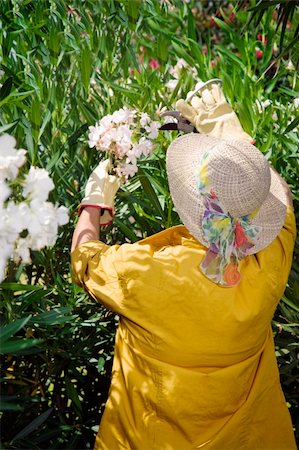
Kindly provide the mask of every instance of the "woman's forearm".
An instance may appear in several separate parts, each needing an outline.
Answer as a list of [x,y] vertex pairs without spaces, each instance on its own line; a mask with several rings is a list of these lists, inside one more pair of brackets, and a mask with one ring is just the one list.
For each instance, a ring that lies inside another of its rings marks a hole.
[[73,235],[71,251],[75,250],[79,245],[85,242],[93,240],[98,240],[100,235],[100,209],[92,207],[85,207],[81,213]]

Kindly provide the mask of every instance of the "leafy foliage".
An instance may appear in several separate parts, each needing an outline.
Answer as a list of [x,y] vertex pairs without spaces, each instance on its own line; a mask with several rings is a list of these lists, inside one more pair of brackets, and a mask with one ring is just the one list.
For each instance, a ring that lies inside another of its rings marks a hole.
[[[237,112],[245,130],[254,137],[258,146],[288,182],[293,192],[297,221],[299,216],[298,147],[298,115],[295,101],[299,92],[296,70],[282,57],[280,65],[266,71],[275,58],[276,26],[271,14],[264,14],[256,30],[251,23],[242,37],[239,31],[248,21],[248,13],[241,8],[237,13],[224,1],[221,9],[195,0],[190,2],[149,0],[123,1],[107,0],[100,2],[75,0],[68,6],[63,0],[17,1],[0,0],[1,14],[1,46],[0,131],[15,135],[19,146],[28,149],[28,163],[49,169],[56,187],[51,200],[68,207],[71,215],[70,224],[62,229],[55,247],[32,254],[32,264],[27,267],[10,264],[6,280],[1,286],[0,295],[2,302],[1,320],[2,388],[2,444],[4,448],[34,448],[57,449],[92,448],[109,386],[116,318],[88,299],[82,291],[70,282],[69,248],[78,205],[82,197],[84,185],[99,156],[87,146],[87,128],[105,114],[112,112],[125,104],[153,114],[162,107],[172,108],[178,96],[184,97],[197,81],[189,69],[183,69],[174,91],[167,87],[171,70],[179,58],[184,58],[203,81],[216,76],[222,78],[224,91]],[[132,242],[179,223],[168,189],[165,170],[165,149],[177,132],[160,135],[158,149],[141,167],[138,174],[119,193],[116,204],[117,212],[115,223],[101,234],[106,243]],[[298,421],[298,362],[299,272],[299,243],[297,239],[293,266],[286,291],[274,317],[273,325],[283,387],[295,425]],[[258,39],[256,32],[267,39]],[[295,13],[293,27],[298,19]]]

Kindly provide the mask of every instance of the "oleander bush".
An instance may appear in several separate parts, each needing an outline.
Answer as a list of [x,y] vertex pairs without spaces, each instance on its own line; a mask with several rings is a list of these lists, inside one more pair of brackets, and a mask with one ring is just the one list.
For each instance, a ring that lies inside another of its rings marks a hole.
[[[293,193],[296,218],[299,219],[299,149],[298,126],[299,122],[298,42],[292,38],[298,26],[298,6],[283,27],[283,47],[280,42],[282,28],[277,26],[276,2],[265,10],[258,23],[248,20],[253,2],[221,2],[170,0],[74,0],[67,2],[60,0],[0,0],[0,77],[0,132],[15,136],[18,148],[27,149],[27,159],[23,171],[35,166],[47,169],[56,187],[50,193],[51,202],[66,206],[69,211],[69,223],[61,227],[55,246],[31,251],[31,264],[9,260],[5,278],[0,286],[1,308],[1,392],[2,449],[92,449],[109,387],[115,330],[118,318],[91,301],[82,290],[71,282],[69,258],[71,238],[86,180],[96,164],[104,156],[88,147],[88,129],[102,117],[126,105],[157,118],[163,108],[174,108],[176,99],[186,96],[198,81],[218,77],[223,80],[223,90],[236,111],[245,130],[254,137],[256,144],[288,182]],[[169,195],[165,169],[165,149],[178,132],[172,131],[159,134],[155,152],[141,162],[138,173],[117,193],[115,222],[101,232],[101,238],[109,244],[136,241],[180,222]],[[273,327],[282,384],[296,430],[299,435],[298,394],[299,243],[297,238],[293,264],[287,288],[274,316]]]

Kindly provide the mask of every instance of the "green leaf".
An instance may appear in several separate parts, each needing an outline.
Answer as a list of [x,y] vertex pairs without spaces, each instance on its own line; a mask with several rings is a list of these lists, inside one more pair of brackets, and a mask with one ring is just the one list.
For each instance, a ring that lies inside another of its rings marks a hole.
[[22,411],[25,409],[19,404],[15,404],[17,403],[3,401],[1,397],[0,400],[0,411]]
[[196,33],[196,29],[194,17],[191,11],[189,11],[188,14],[188,21],[187,19],[188,27],[188,37],[194,41],[196,41],[197,37]]
[[298,117],[294,119],[287,127],[284,132],[287,133],[293,130],[299,123],[299,117]]
[[95,111],[92,110],[89,105],[81,100],[78,101],[78,106],[82,113],[84,117],[88,122],[90,124],[94,124],[99,118],[100,117],[96,116]]
[[0,350],[0,354],[13,354],[18,353],[36,346],[42,343],[44,341],[41,339],[14,339],[4,343],[1,346]]
[[0,101],[0,105],[1,107],[5,105],[7,103],[12,104],[19,103],[26,98],[31,94],[35,92],[34,90],[29,90],[31,91],[21,92],[13,92],[1,100]]
[[117,226],[126,237],[133,243],[138,241],[138,239],[136,235],[133,230],[126,225],[126,224],[121,221],[116,217],[114,220]]
[[31,318],[30,323],[35,324],[46,325],[50,325],[61,324],[69,321],[75,318],[75,316],[71,315],[65,315],[71,311],[68,307],[61,307],[59,308],[55,308],[51,311],[47,311],[37,316]]
[[70,146],[76,143],[77,143],[78,139],[88,130],[88,126],[90,126],[86,123],[82,125],[69,137],[68,142],[68,143]]
[[220,28],[230,34],[230,36],[233,32],[234,34],[234,30],[222,20],[214,16],[214,20],[215,22],[219,27]]
[[91,52],[88,46],[85,46],[81,52],[80,67],[82,81],[86,94],[88,91],[90,82],[91,72]]
[[155,210],[157,215],[159,215],[165,222],[166,218],[165,215],[160,203],[159,199],[146,174],[143,170],[139,168],[139,178],[143,188],[145,194],[150,200]]
[[76,408],[79,413],[82,411],[82,407],[77,391],[74,386],[71,380],[70,380],[67,376],[65,380],[66,384],[66,389],[68,397],[72,400]]
[[99,357],[98,362],[97,369],[100,374],[103,370],[105,365],[105,358],[103,357]]
[[32,432],[46,421],[52,412],[54,408],[50,408],[36,418],[28,425],[15,436],[13,438],[10,443],[12,443],[31,434]]
[[2,349],[2,344],[16,333],[22,328],[24,327],[31,317],[31,315],[28,316],[20,319],[19,319],[7,325],[3,326],[0,327],[0,343]]
[[191,67],[194,65],[194,61],[193,59],[187,51],[183,48],[181,43],[177,43],[174,39],[172,42],[173,51],[174,49],[174,54],[178,57],[183,58]]
[[47,288],[45,286],[39,285],[22,284],[11,282],[7,282],[9,283],[1,283],[0,286],[1,289],[16,291],[16,292],[27,291],[41,290],[42,289],[46,291],[47,291]]
[[6,79],[2,86],[0,90],[0,101],[7,97],[10,93],[13,85],[13,77],[10,77]]
[[246,69],[244,64],[241,59],[230,50],[224,46],[222,45],[217,45],[216,47],[219,52],[224,56],[235,62],[245,71]]
[[0,133],[3,133],[14,128],[18,123],[18,120],[17,120],[13,122],[2,126],[0,126]]

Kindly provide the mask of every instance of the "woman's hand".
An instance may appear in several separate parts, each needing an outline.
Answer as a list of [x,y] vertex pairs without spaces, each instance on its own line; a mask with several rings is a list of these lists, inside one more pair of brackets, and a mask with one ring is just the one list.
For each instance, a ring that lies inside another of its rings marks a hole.
[[101,162],[91,174],[87,182],[85,190],[85,195],[79,207],[79,219],[73,235],[72,246],[71,250],[73,251],[78,245],[91,240],[98,240],[100,235],[100,226],[106,225],[112,222],[114,214],[114,197],[121,184],[121,181],[119,177],[109,174],[109,159]]
[[181,99],[177,101],[176,106],[177,110],[189,121],[194,125],[198,132],[216,137],[222,139],[233,139],[245,140],[253,144],[253,139],[243,129],[237,116],[230,105],[226,100],[221,87],[214,83],[207,82],[202,87],[200,91],[198,91],[198,95],[193,95],[189,105],[188,101]]
[[101,209],[102,213],[100,217],[100,225],[104,226],[112,222],[114,214],[114,197],[121,184],[120,178],[114,175],[109,175],[110,163],[108,159],[99,164],[91,174],[87,182],[85,190],[85,195],[79,208],[79,214],[81,214],[82,210],[88,206],[92,206],[95,208]]

